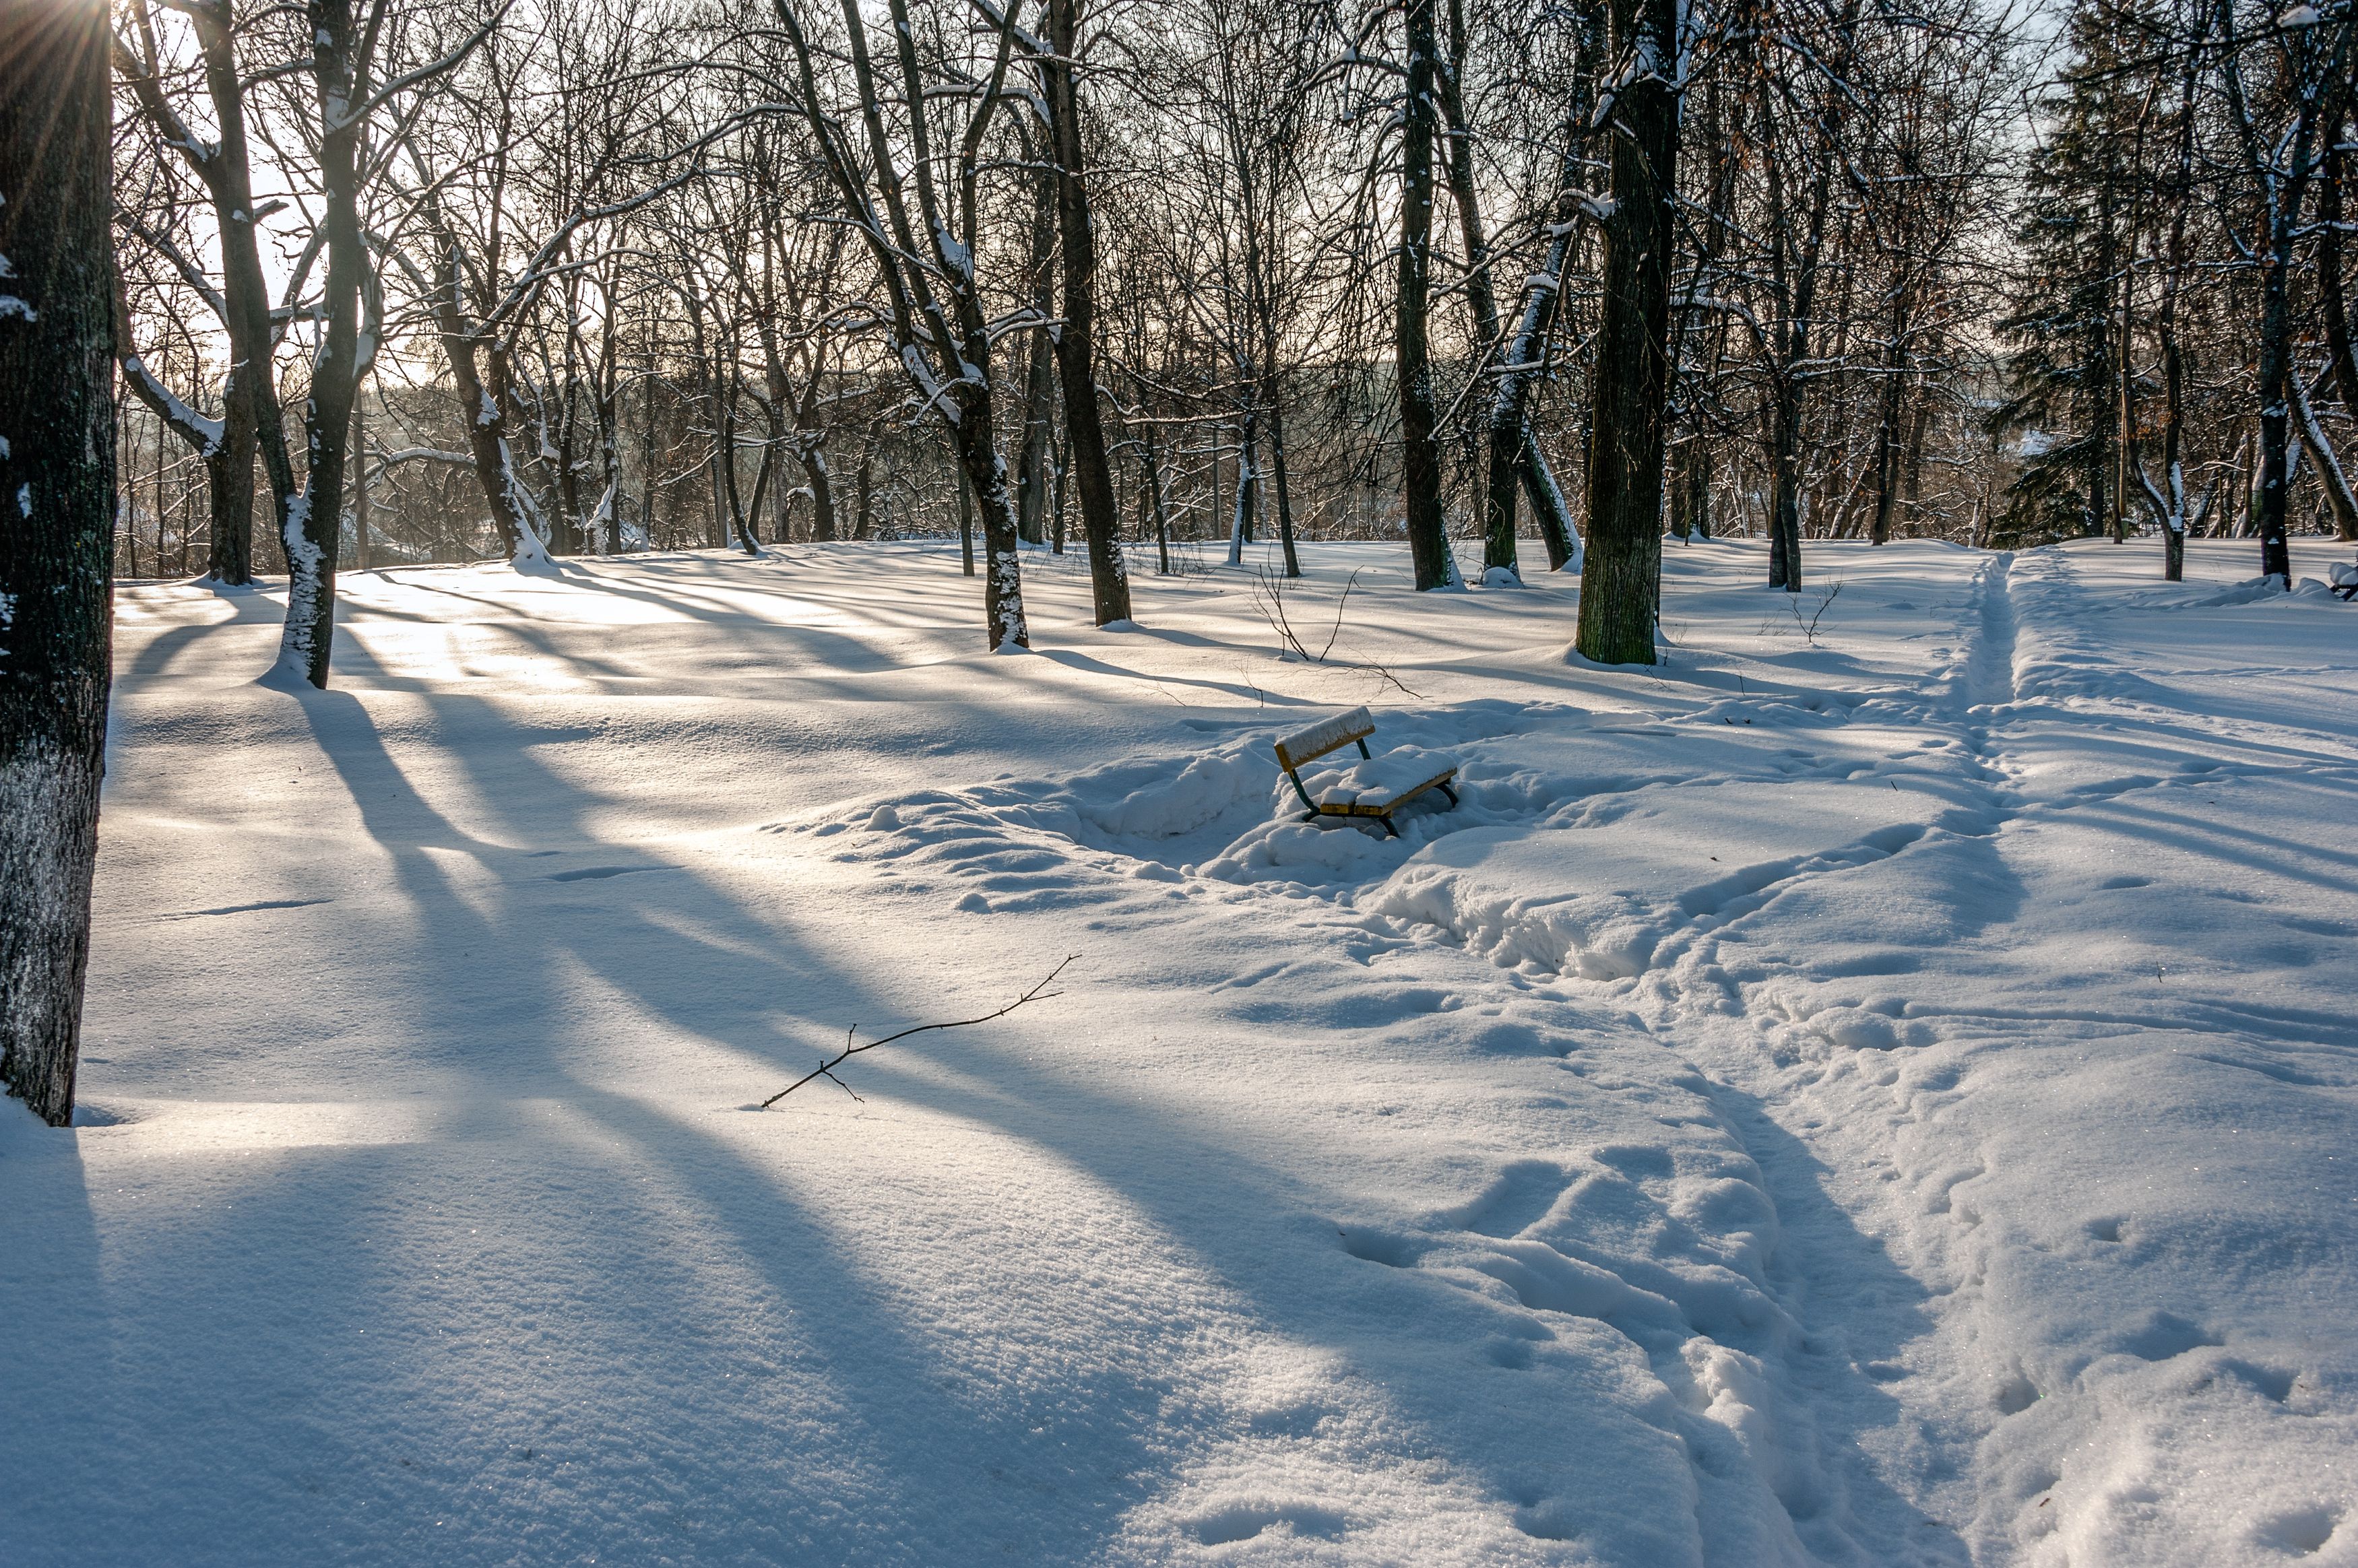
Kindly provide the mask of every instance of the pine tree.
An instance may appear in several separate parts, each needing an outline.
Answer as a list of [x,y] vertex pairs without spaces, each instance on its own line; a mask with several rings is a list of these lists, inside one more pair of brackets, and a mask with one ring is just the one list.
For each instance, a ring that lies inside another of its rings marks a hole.
[[2014,230],[2020,259],[2015,271],[2016,306],[1997,325],[2012,349],[2005,360],[2009,394],[1991,416],[1994,430],[2022,437],[2022,464],[1991,537],[1994,545],[2028,545],[2104,532],[2120,503],[2111,492],[2115,418],[2114,391],[2120,353],[2111,301],[2125,251],[2122,232],[2128,176],[2120,130],[2135,105],[2124,105],[2125,80],[2116,70],[2118,31],[2097,5],[2076,5],[2068,32],[2072,61],[2039,105],[2047,137],[2029,160]]

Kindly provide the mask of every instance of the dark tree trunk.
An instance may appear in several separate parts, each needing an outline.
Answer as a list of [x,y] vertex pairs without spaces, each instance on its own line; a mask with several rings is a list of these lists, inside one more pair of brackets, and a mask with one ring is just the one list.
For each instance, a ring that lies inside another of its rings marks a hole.
[[259,256],[240,80],[227,5],[193,12],[206,62],[208,87],[222,133],[212,160],[220,174],[212,188],[219,222],[233,364],[224,389],[224,410],[236,409],[233,450],[242,447],[236,485],[248,498],[233,520],[234,535],[225,547],[217,542],[209,574],[228,584],[251,583],[251,463],[258,453],[272,489],[275,519],[283,530],[294,492],[293,473],[272,370],[275,356],[269,296]]
[[606,306],[600,312],[600,354],[596,371],[595,399],[602,489],[599,522],[600,529],[596,547],[608,556],[621,553],[621,463],[619,451],[616,311],[612,307],[613,294],[610,286],[604,292]]
[[1069,465],[1089,556],[1096,624],[1131,619],[1131,600],[1119,538],[1119,514],[1094,378],[1096,255],[1074,70],[1084,0],[1048,0],[1048,24],[1053,57],[1043,58],[1042,68],[1057,171],[1056,203],[1062,249],[1063,324],[1054,344],[1062,384]]
[[962,463],[957,470],[959,531],[960,535],[962,574],[969,579],[975,575],[975,559],[972,508],[972,487]]
[[[750,508],[742,496],[738,473],[739,399],[735,387],[723,380],[716,364],[714,380],[719,431],[715,452],[726,503],[730,533],[744,554],[754,556],[761,554],[755,526],[758,521],[759,499],[757,495]],[[720,351],[733,366],[736,352],[735,344],[723,344]]]
[[2277,232],[2264,256],[2259,364],[2259,473],[2254,519],[2261,545],[2261,575],[2279,577],[2288,589],[2291,582],[2288,548],[2287,492],[2289,480],[2290,379],[2293,374],[2289,288],[2293,218],[2289,213],[2277,220]]
[[207,579],[229,587],[253,584],[252,513],[254,495],[254,473],[256,447],[249,398],[233,397],[224,408],[223,438],[219,448],[206,457],[210,511]]
[[792,486],[785,477],[782,463],[776,460],[780,453],[794,449],[792,439],[788,433],[787,414],[784,383],[773,383],[772,396],[764,412],[767,437],[764,458],[764,472],[776,469],[774,488],[771,491],[773,541],[783,546],[792,539]]
[[[871,166],[856,168],[832,134],[821,130],[821,155],[830,180],[849,206],[870,216],[856,231],[876,264],[878,278],[892,303],[894,341],[912,385],[940,413],[983,516],[986,546],[985,608],[988,643],[995,652],[1028,646],[1014,512],[997,441],[990,375],[991,341],[973,268],[979,215],[974,194],[978,156],[996,92],[984,97],[958,154],[965,222],[960,232],[949,226],[926,173],[929,152],[921,72],[906,0],[891,0],[889,10],[905,102],[920,108],[910,123],[910,146],[931,255],[931,265],[919,261],[917,234],[882,113],[864,22],[856,5],[845,7],[844,21]],[[829,123],[817,80],[812,49],[791,5],[776,0],[775,14],[795,56],[798,94],[806,123],[822,129]],[[1008,24],[1001,29],[1001,70],[1014,29]]]
[[1577,652],[1599,664],[1654,663],[1660,589],[1661,497],[1669,373],[1668,336],[1679,105],[1675,89],[1678,10],[1674,0],[1612,0],[1613,43],[1623,85],[1614,103],[1610,146],[1612,212],[1605,226],[1605,274],[1588,467],[1588,546],[1580,600]]
[[306,12],[314,41],[312,72],[323,119],[318,156],[329,265],[321,301],[324,318],[306,416],[308,467],[304,492],[292,503],[285,532],[289,570],[288,601],[279,667],[319,688],[327,686],[332,650],[336,568],[341,535],[337,508],[343,490],[350,418],[359,380],[366,367],[360,329],[368,258],[358,216],[358,120],[341,112],[354,101],[357,38],[350,0],[310,0]]
[[1899,428],[1904,402],[1905,378],[1902,371],[1905,363],[1906,297],[1900,280],[1893,280],[1879,418],[1877,437],[1875,506],[1869,536],[1871,545],[1883,546],[1889,541],[1899,484],[1900,455],[1903,443]]
[[11,389],[7,448],[0,453],[0,502],[14,509],[0,535],[0,1079],[51,1126],[68,1124],[72,1109],[110,673],[110,566],[114,510],[114,297],[109,232],[110,96],[107,8],[94,0],[0,0],[0,251],[12,265],[5,291],[25,308],[0,315],[0,385]]
[[[2116,387],[2116,369],[2126,358],[2125,345],[2115,342],[2114,318],[2109,308],[2094,311],[2094,351],[2092,356],[2090,395],[2096,410],[2088,457],[2088,500],[2084,528],[2089,536],[2100,535],[2110,526],[2122,498],[2115,492],[2116,421],[2104,416]],[[2118,180],[2109,169],[2099,189],[2096,273],[2108,281],[2117,270],[2115,200]]]
[[1686,539],[1711,536],[1708,503],[1712,458],[1708,441],[1699,433],[1691,435],[1677,446],[1671,463],[1671,504],[1673,534]]
[[1152,507],[1152,517],[1158,551],[1158,574],[1167,576],[1172,572],[1169,517],[1152,425],[1146,428],[1141,443],[1145,494]]
[[1019,537],[1022,543],[1045,544],[1046,486],[1044,474],[1051,414],[1052,385],[1048,349],[1035,339],[1030,346],[1025,390],[1023,438],[1018,452],[1016,479]]
[[832,479],[825,450],[827,431],[818,416],[822,379],[815,365],[811,382],[796,408],[796,448],[812,496],[813,514],[810,538],[815,542],[834,542],[838,535],[832,488]]
[[1258,513],[1260,494],[1257,413],[1249,400],[1240,417],[1238,449],[1238,470],[1231,521],[1228,565],[1241,566],[1243,546],[1253,541],[1253,531]]
[[1066,515],[1067,481],[1069,474],[1069,442],[1060,432],[1052,444],[1049,460],[1050,496],[1048,510],[1052,554],[1064,555],[1066,536]]
[[1442,493],[1438,418],[1431,373],[1428,332],[1433,192],[1437,45],[1433,0],[1406,0],[1407,70],[1402,142],[1401,208],[1396,323],[1396,374],[1401,429],[1404,521],[1412,554],[1416,589],[1425,590],[1459,586],[1460,579],[1446,535]]
[[2344,220],[2344,186],[2350,156],[2342,150],[2342,127],[2338,124],[2326,140],[2332,149],[2322,172],[2319,203],[2318,290],[2336,390],[2347,415],[2358,419],[2358,351],[2354,351],[2348,315],[2342,254],[2341,229]]
[[863,442],[855,478],[856,510],[852,539],[866,542],[871,537],[873,524],[872,470],[875,433],[871,427]]
[[[1016,462],[1016,501],[1021,541],[1036,545],[1045,543],[1047,450],[1051,433],[1055,378],[1051,362],[1052,351],[1040,330],[1026,335],[1022,437]],[[1050,273],[1055,237],[1055,180],[1044,172],[1036,182],[1030,240],[1030,271],[1033,308],[1044,319],[1053,314],[1055,302]]]
[[355,570],[369,570],[372,565],[370,546],[371,516],[363,409],[356,391],[351,422],[351,467],[352,470],[355,553],[353,562]]
[[[1779,325],[1778,360],[1772,366],[1770,466],[1771,492],[1769,586],[1798,593],[1801,586],[1801,460],[1802,381],[1811,347],[1812,315],[1831,196],[1831,156],[1820,164],[1812,187],[1807,234],[1791,284],[1790,322]],[[1785,272],[1785,242],[1781,235],[1774,239],[1776,269]],[[1779,185],[1772,159],[1771,185]]]
[[1265,372],[1263,402],[1268,410],[1271,478],[1276,503],[1284,575],[1291,579],[1303,576],[1298,556],[1288,481],[1287,455],[1281,402],[1272,395],[1277,378],[1273,370]]
[[[1465,287],[1476,362],[1487,361],[1500,338],[1500,326],[1486,230],[1481,217],[1474,151],[1474,135],[1463,96],[1462,77],[1470,38],[1461,0],[1450,0],[1450,49],[1446,68],[1437,73],[1437,97],[1444,126],[1445,168],[1466,259]],[[1520,460],[1520,431],[1510,430],[1503,439],[1494,427],[1487,447],[1490,464],[1505,464],[1505,474],[1490,474],[1486,489],[1484,569],[1503,568],[1520,578],[1515,516],[1515,474]]]

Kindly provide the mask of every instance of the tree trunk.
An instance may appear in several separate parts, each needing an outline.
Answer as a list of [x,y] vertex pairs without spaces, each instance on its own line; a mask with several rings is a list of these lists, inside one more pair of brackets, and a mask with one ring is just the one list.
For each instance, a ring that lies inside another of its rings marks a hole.
[[1066,513],[1067,481],[1070,470],[1068,438],[1061,431],[1052,441],[1049,459],[1050,486],[1049,514],[1052,554],[1064,555],[1066,535]]
[[465,309],[460,243],[431,206],[427,213],[436,239],[433,314],[438,338],[452,375],[453,398],[465,424],[474,475],[505,555],[512,560],[530,560],[542,556],[541,542],[529,525],[507,434],[509,404],[503,356],[494,344],[486,367],[481,341]]
[[1903,409],[1906,316],[1904,288],[1899,279],[1894,278],[1887,327],[1889,335],[1885,352],[1876,457],[1877,491],[1869,537],[1871,545],[1880,546],[1889,542],[1899,482],[1900,432],[1898,428]]
[[1259,503],[1258,431],[1256,412],[1249,401],[1240,419],[1238,451],[1238,470],[1228,560],[1229,567],[1241,566],[1243,546],[1250,541]]
[[2261,338],[2259,348],[2259,465],[2254,519],[2261,545],[2261,575],[2279,577],[2288,589],[2291,582],[2288,534],[2287,492],[2290,481],[2289,461],[2292,358],[2289,281],[2293,214],[2277,215],[2275,234],[2263,258]]
[[972,508],[972,487],[962,463],[957,469],[959,529],[961,550],[962,575],[970,578],[975,575],[975,560]]
[[[1019,534],[1022,543],[1045,544],[1046,488],[1044,479],[1054,392],[1050,346],[1042,339],[1044,329],[1026,335],[1022,439],[1018,451],[1016,476]],[[1055,180],[1044,172],[1035,185],[1030,243],[1030,277],[1033,286],[1033,307],[1044,319],[1054,313],[1050,271],[1055,235]]]
[[370,543],[371,514],[367,475],[367,457],[363,409],[356,391],[351,422],[351,441],[355,555],[353,563],[355,570],[369,570],[372,565]]
[[863,438],[855,480],[856,507],[852,538],[856,541],[868,541],[871,536],[873,523],[872,470],[876,432],[872,425]]
[[984,531],[986,622],[991,648],[1028,647],[1028,631],[1021,598],[1020,564],[1016,519],[1004,466],[992,441],[988,410],[979,420],[970,403],[966,416],[952,427],[961,466],[982,516]]
[[[229,344],[228,363],[222,384],[223,428],[220,451],[209,455],[209,477],[228,481],[213,492],[208,578],[229,586],[249,586],[252,580],[253,465],[260,454],[272,487],[275,517],[283,532],[294,480],[272,373],[274,340],[268,295],[258,256],[243,100],[229,8],[199,6],[185,9],[196,36],[216,125],[210,142],[189,131],[170,106],[158,78],[142,68],[152,63],[126,59],[125,82],[167,146],[178,148],[202,181],[212,207],[222,260],[222,287],[215,301]],[[144,28],[145,5],[136,8]]]
[[1154,440],[1152,428],[1150,424],[1141,438],[1141,459],[1144,476],[1144,488],[1152,506],[1152,514],[1158,550],[1158,574],[1165,576],[1171,575],[1170,530],[1167,504]]
[[108,222],[111,173],[107,10],[95,0],[0,0],[0,250],[12,267],[5,290],[22,308],[0,315],[0,385],[12,389],[7,448],[0,450],[0,493],[16,510],[0,534],[0,1081],[53,1127],[71,1120],[110,676],[110,569],[114,516],[114,296]]
[[1583,571],[1585,565],[1585,543],[1571,517],[1565,497],[1535,438],[1525,427],[1525,439],[1516,470],[1530,502],[1549,556],[1552,570]]
[[1023,439],[1019,449],[1016,474],[1019,535],[1022,542],[1036,545],[1045,544],[1046,486],[1044,481],[1050,417],[1051,384],[1048,350],[1035,338],[1029,346],[1025,390]]
[[1708,506],[1711,462],[1710,446],[1700,433],[1693,433],[1676,445],[1671,463],[1670,505],[1672,535],[1686,540],[1710,537]]
[[1433,191],[1434,93],[1438,49],[1433,0],[1406,0],[1407,66],[1406,101],[1403,106],[1401,200],[1395,344],[1397,384],[1402,441],[1403,514],[1419,591],[1458,587],[1462,582],[1446,535],[1442,494],[1438,417],[1431,374],[1428,330]]
[[595,374],[594,409],[598,424],[601,487],[601,498],[597,517],[599,550],[607,555],[621,554],[621,468],[618,425],[617,327],[611,286],[603,288],[604,308],[600,311],[600,351]]
[[2342,149],[2342,126],[2338,124],[2326,141],[2332,149],[2322,172],[2319,202],[2318,289],[2335,385],[2346,415],[2358,420],[2358,351],[2354,351],[2348,317],[2342,258],[2342,226],[2344,221],[2344,186],[2349,158]]
[[1119,513],[1094,377],[1096,251],[1086,174],[1078,94],[1073,76],[1084,0],[1048,0],[1048,27],[1054,55],[1041,60],[1057,172],[1056,204],[1062,249],[1063,324],[1054,341],[1062,386],[1068,459],[1089,556],[1095,622],[1099,625],[1132,618],[1131,600],[1119,537]]
[[[1474,135],[1462,92],[1462,77],[1469,39],[1462,4],[1452,0],[1450,56],[1446,69],[1438,72],[1437,97],[1443,115],[1446,157],[1444,164],[1466,258],[1465,290],[1471,322],[1473,356],[1477,363],[1487,361],[1501,335],[1489,250],[1481,214],[1474,152]],[[1509,430],[1503,440],[1494,427],[1487,444],[1488,462],[1506,466],[1504,476],[1490,474],[1486,489],[1484,569],[1503,568],[1520,579],[1515,521],[1516,474],[1520,458],[1520,430]]]
[[320,112],[319,163],[329,265],[320,303],[324,317],[305,420],[308,464],[303,493],[290,503],[284,532],[289,571],[288,601],[278,668],[319,688],[327,686],[332,651],[336,567],[341,531],[337,514],[343,485],[350,418],[358,382],[374,351],[362,340],[361,320],[369,260],[358,214],[359,120],[345,113],[356,92],[354,56],[361,41],[355,35],[351,0],[311,0],[306,11],[314,39],[312,70]]
[[2358,499],[2297,374],[2288,380],[2299,439],[2307,452],[2339,540],[2358,540]]
[[[1780,326],[1779,358],[1771,368],[1771,497],[1769,586],[1798,593],[1801,586],[1801,379],[1810,349],[1811,317],[1826,221],[1831,201],[1830,157],[1819,166],[1813,187],[1807,240],[1799,258],[1799,276],[1794,280],[1790,325]],[[1782,270],[1783,240],[1777,239],[1779,271]]]
[[1660,587],[1660,515],[1669,370],[1668,334],[1679,105],[1675,89],[1678,8],[1675,0],[1613,0],[1612,26],[1622,85],[1612,108],[1611,214],[1605,226],[1605,271],[1587,478],[1589,548],[1580,599],[1577,652],[1599,664],[1654,663]]

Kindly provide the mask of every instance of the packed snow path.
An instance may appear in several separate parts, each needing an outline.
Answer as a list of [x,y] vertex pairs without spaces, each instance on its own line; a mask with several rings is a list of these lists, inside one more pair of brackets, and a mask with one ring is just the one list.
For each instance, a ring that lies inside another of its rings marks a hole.
[[[1138,581],[1142,632],[1089,630],[1080,563],[1033,562],[1036,654],[985,655],[953,552],[910,545],[571,563],[555,579],[449,568],[349,577],[335,690],[299,697],[259,687],[277,607],[171,585],[125,589],[80,1129],[0,1118],[0,1312],[29,1355],[0,1383],[1,1561],[643,1563],[2358,1563],[2358,1031],[2349,960],[2358,926],[2358,610],[2243,586],[2252,547],[2196,544],[2180,587],[2138,546],[1986,556],[1935,546],[1814,546],[1798,620],[1745,543],[1670,549],[1666,668],[1606,671],[1563,655],[1576,584],[1415,597],[1393,551],[1317,546],[1293,612],[1324,631],[1355,568],[1332,665],[1286,661],[1235,574]],[[1462,758],[1464,806],[1405,812],[1401,838],[1298,821],[1269,741],[1364,700],[1385,739]],[[749,1110],[843,1040],[995,1007],[1072,953],[1065,991],[991,1025],[872,1052],[763,1114]]]

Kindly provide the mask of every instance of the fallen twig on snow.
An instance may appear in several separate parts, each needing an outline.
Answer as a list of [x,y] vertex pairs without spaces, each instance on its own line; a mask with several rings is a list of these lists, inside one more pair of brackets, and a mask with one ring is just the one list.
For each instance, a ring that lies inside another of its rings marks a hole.
[[1041,982],[998,1011],[975,1018],[923,1024],[865,1044],[855,1043],[857,1025],[847,1031],[847,1045],[841,1052],[755,1108],[763,1111],[813,1080],[822,1076],[835,1082],[856,1100],[861,1098],[835,1075],[834,1069],[853,1055],[926,1032],[972,1026],[994,1021],[1033,1000],[1063,994],[1046,989],[1078,955],[1069,955],[1055,966]]

